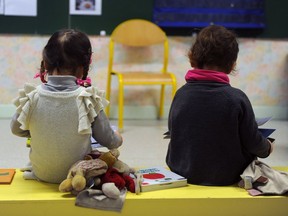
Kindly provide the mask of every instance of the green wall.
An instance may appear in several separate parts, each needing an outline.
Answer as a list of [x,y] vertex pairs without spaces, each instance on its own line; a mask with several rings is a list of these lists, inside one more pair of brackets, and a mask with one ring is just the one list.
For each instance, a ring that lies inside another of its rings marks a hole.
[[0,15],[0,33],[7,33],[40,34],[51,34],[57,30],[63,28],[77,28],[89,34],[98,35],[101,30],[105,30],[108,34],[122,21],[132,18],[140,18],[152,20],[153,0],[102,0],[102,16],[97,16],[69,15],[69,0],[38,0],[38,17],[8,16]]
[[[99,35],[100,31],[103,30],[109,35],[116,26],[123,21],[132,18],[144,18],[142,19],[152,20],[153,14],[153,0],[102,0],[102,16],[96,16],[69,15],[69,0],[38,0],[38,17],[28,17],[8,16],[0,15],[0,33],[3,34],[7,33],[18,34],[30,34],[49,35],[61,28],[77,28],[91,35]],[[239,35],[267,38],[288,38],[288,15],[287,11],[288,7],[288,0],[265,0],[266,14],[266,28],[263,30],[241,30]],[[185,30],[177,28],[173,29],[164,29],[169,35],[188,35],[191,33],[191,29]]]

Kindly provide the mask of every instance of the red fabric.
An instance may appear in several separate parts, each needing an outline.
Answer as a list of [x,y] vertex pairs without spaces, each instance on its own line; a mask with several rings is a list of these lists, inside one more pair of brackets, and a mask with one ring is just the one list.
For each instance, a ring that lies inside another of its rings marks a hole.
[[133,179],[133,178],[128,175],[122,175],[126,183],[126,185],[125,185],[127,189],[128,190],[133,193],[135,193],[135,183]]
[[190,70],[186,73],[185,78],[187,82],[190,81],[212,81],[229,84],[229,77],[223,72],[216,71],[210,70],[196,69],[192,69],[194,70]]
[[101,181],[102,184],[107,183],[115,183],[115,186],[120,190],[121,190],[125,187],[131,192],[135,193],[135,183],[133,179],[129,176],[127,175],[123,175],[123,174],[118,172],[117,170],[113,168],[109,168],[106,173],[102,176]]

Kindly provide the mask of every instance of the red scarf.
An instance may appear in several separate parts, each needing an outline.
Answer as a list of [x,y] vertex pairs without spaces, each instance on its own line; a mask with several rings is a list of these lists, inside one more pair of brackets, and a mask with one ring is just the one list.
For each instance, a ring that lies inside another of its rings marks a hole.
[[229,84],[229,77],[223,72],[216,71],[210,70],[197,69],[194,69],[190,70],[186,73],[185,78],[187,82],[190,81],[213,81],[222,83]]

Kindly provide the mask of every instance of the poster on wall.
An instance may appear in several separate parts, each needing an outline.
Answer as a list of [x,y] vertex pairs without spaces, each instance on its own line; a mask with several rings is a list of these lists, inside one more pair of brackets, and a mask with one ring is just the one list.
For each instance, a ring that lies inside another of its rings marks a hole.
[[4,10],[4,14],[6,15],[17,16],[37,16],[37,0],[2,0],[1,3],[5,4]]
[[4,0],[0,0],[0,15],[3,14],[4,14]]
[[102,13],[102,0],[70,0],[69,5],[70,11],[70,15],[101,15]]

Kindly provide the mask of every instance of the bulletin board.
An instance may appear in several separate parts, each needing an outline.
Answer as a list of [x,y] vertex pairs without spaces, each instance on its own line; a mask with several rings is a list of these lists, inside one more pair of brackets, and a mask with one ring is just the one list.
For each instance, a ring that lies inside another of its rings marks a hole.
[[[102,12],[101,16],[69,15],[69,0],[37,0],[37,17],[9,16],[0,15],[0,34],[26,34],[49,35],[58,30],[64,28],[76,28],[85,32],[91,35],[99,35],[101,31],[105,31],[107,35],[110,35],[114,28],[119,24],[127,19],[138,18],[146,19],[156,23],[170,36],[172,32],[177,35],[191,36],[191,31],[186,30],[195,27],[200,27],[205,25],[215,19],[207,19],[207,14],[197,15],[205,18],[206,22],[202,23],[198,21],[187,26],[180,25],[176,26],[171,25],[171,22],[167,24],[167,19],[161,21],[160,17],[156,18],[155,12],[155,8],[165,7],[165,3],[174,2],[172,9],[179,9],[179,3],[185,0],[102,0]],[[287,25],[288,15],[287,11],[288,5],[288,0],[222,0],[216,1],[208,0],[186,0],[191,6],[193,2],[203,9],[204,2],[206,5],[218,3],[228,4],[227,13],[231,12],[231,8],[240,6],[245,8],[250,7],[250,12],[261,16],[255,16],[249,19],[256,19],[256,23],[250,22],[246,22],[246,26],[241,22],[236,25],[230,22],[230,27],[234,28],[241,27],[247,35],[251,37],[251,32],[255,29],[261,30],[254,36],[265,38],[288,38],[288,30]],[[264,7],[264,16],[258,9],[254,11],[252,2],[259,5]],[[237,21],[246,19],[246,16],[239,17]],[[209,18],[213,18],[212,14]],[[180,30],[185,28],[185,31]]]
[[58,30],[64,28],[76,28],[85,32],[91,35],[99,35],[103,29],[109,35],[115,27],[121,22],[131,18],[140,18],[150,20],[152,20],[153,4],[153,0],[102,0],[102,13],[100,16],[94,15],[69,15],[69,0],[37,0],[37,17],[21,16],[8,16],[0,15],[0,34],[26,34],[49,35]]

